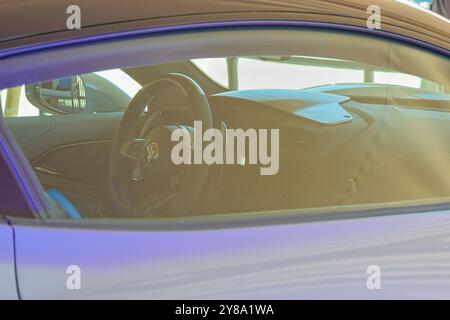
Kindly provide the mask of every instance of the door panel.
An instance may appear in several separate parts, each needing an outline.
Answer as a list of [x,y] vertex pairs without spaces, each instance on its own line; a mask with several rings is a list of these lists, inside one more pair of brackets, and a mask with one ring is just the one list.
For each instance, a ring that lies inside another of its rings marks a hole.
[[110,152],[115,131],[123,113],[116,112],[114,113],[92,114],[80,114],[28,117],[6,118],[5,122],[28,159],[45,189],[55,188],[61,191],[87,216],[94,215],[100,205],[107,201],[108,190],[108,176]]
[[[21,293],[24,298],[134,298],[159,299],[241,299],[359,298],[450,298],[450,253],[448,249],[450,236],[450,214],[442,213],[411,214],[361,219],[246,228],[206,230],[136,231],[121,231],[32,226],[16,226],[18,277]],[[380,266],[381,290],[368,290],[367,285],[367,268],[372,265]],[[69,290],[66,286],[68,266],[80,267],[81,290]]]
[[5,118],[5,122],[18,143],[29,160],[33,162],[39,157],[53,149],[76,143],[90,141],[105,141],[113,139],[116,127],[124,113],[118,112],[113,113],[95,114],[83,114],[61,115],[29,117]]
[[18,299],[15,277],[14,254],[14,249],[13,230],[0,216],[0,285],[0,300],[13,299]]

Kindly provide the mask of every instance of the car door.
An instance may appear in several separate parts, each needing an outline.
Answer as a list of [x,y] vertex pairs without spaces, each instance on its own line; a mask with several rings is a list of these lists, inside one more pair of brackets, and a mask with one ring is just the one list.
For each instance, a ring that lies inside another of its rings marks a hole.
[[8,225],[7,221],[2,218],[0,222],[0,282],[3,284],[0,288],[0,300],[14,299],[18,299],[18,296],[16,284],[15,270],[14,253],[14,246],[13,231],[12,227]]
[[[115,218],[71,220],[51,220],[39,211],[35,219],[7,218],[15,233],[16,271],[18,287],[22,298],[255,298],[350,298],[449,297],[447,281],[449,257],[447,247],[449,228],[448,203],[391,207],[386,209],[380,202],[377,207],[363,208],[351,210],[347,207],[321,211],[310,208],[303,210],[237,213],[221,216],[133,219],[124,216]],[[224,30],[225,36],[218,31],[178,34],[171,34],[166,43],[163,37],[137,39],[153,54],[143,55],[140,46],[133,54],[136,59],[151,56],[153,63],[175,53],[192,54],[192,48],[206,50],[208,42],[220,37],[220,50],[226,52],[237,40],[243,48],[250,38],[243,38],[248,30],[236,31]],[[366,52],[374,61],[382,64],[386,62],[391,45],[380,40],[380,46]],[[129,62],[130,58],[113,60],[114,50],[105,50],[121,46],[111,42],[91,45],[111,58],[101,60],[116,63]],[[282,38],[279,29],[260,31],[257,38],[259,45]],[[370,124],[375,119],[363,115],[361,121]],[[76,53],[86,59],[90,58],[87,50]],[[133,43],[124,41],[122,49],[132,47]],[[333,33],[327,35],[330,41],[339,37]],[[421,73],[429,75],[429,71],[419,68]],[[318,39],[317,34],[310,34],[310,39]],[[337,45],[348,46],[336,40]],[[374,273],[378,281],[372,282]]]
[[[17,282],[23,299],[250,299],[316,299],[449,298],[448,267],[450,260],[448,245],[450,218],[447,211],[421,213],[335,221],[307,223],[303,219],[291,220],[286,217],[258,223],[245,227],[245,223],[233,221],[210,223],[203,221],[142,226],[86,225],[48,225],[13,222],[16,242]],[[374,273],[380,275],[379,282],[372,282]]]
[[[411,208],[392,215],[382,210],[371,212],[372,217],[361,217],[369,212],[356,212],[339,215],[336,221],[336,214],[321,215],[319,220],[316,214],[282,213],[266,216],[261,215],[231,216],[220,219],[201,218],[143,221],[118,219],[102,220],[44,220],[33,215],[29,208],[38,207],[36,199],[22,187],[13,188],[16,180],[27,176],[20,170],[21,164],[26,166],[26,160],[20,156],[20,149],[1,148],[1,161],[9,149],[10,159],[16,159],[2,166],[2,187],[6,183],[9,188],[2,188],[1,199],[2,212],[5,216],[0,225],[0,277],[2,281],[1,296],[10,299],[116,299],[120,298],[165,299],[249,299],[352,298],[446,298],[450,296],[447,267],[450,263],[448,245],[450,218],[447,211],[434,211],[430,208]],[[1,129],[1,144],[6,147],[13,139]],[[29,191],[33,185],[39,190],[38,181],[26,180]],[[373,281],[373,276],[381,276],[380,280]],[[37,212],[49,210],[41,207]]]
[[212,218],[158,219],[153,221],[118,219],[67,221],[7,218],[14,230],[17,285],[22,299],[273,299],[317,299],[448,298],[450,294],[447,278],[450,255],[448,248],[450,217],[447,210],[438,210],[428,207],[397,210],[356,211],[351,213],[307,214],[303,212],[275,212],[266,216],[259,214]]
[[31,210],[45,211],[47,208],[35,198],[37,189],[31,187],[31,181],[28,176],[30,172],[26,162],[20,155],[20,151],[14,143],[11,136],[5,128],[2,115],[0,113],[0,284],[0,299],[18,299],[20,296],[17,286],[14,238],[14,230],[7,216],[24,219],[33,219],[36,217]]

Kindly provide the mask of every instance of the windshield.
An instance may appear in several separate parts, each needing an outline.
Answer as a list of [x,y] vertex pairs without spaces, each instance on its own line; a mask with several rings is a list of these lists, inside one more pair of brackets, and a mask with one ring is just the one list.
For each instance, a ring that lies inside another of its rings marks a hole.
[[431,81],[409,74],[398,72],[384,68],[346,60],[306,56],[249,56],[245,57],[196,59],[192,60],[194,64],[214,81],[229,89],[303,89],[313,87],[346,83],[363,83],[396,85],[436,92],[443,92],[442,86]]

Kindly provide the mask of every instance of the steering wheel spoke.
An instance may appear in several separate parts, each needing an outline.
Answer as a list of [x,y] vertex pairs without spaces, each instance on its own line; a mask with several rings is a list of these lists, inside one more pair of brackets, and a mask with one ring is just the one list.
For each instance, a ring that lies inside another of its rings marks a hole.
[[142,147],[145,141],[145,139],[127,139],[122,142],[122,143],[119,150],[120,155],[131,159],[137,161],[139,160],[139,155]]

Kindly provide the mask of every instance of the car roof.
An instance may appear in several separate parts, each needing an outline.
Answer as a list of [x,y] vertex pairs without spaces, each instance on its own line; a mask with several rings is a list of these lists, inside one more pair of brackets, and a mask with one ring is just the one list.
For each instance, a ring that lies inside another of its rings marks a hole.
[[[236,0],[85,0],[0,0],[1,17],[0,22],[0,49],[7,49],[83,37],[131,30],[201,23],[234,21],[239,20],[286,20],[318,22],[342,24],[366,28],[366,22],[369,15],[367,8],[371,5],[378,5],[381,10],[381,30],[402,35],[419,40],[450,50],[450,21],[417,6],[412,6],[409,0],[254,0],[250,1]],[[81,30],[68,30],[66,26],[67,7],[75,3],[81,8]]]

